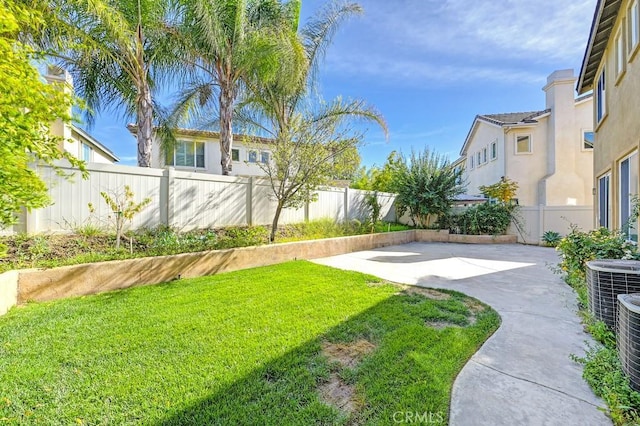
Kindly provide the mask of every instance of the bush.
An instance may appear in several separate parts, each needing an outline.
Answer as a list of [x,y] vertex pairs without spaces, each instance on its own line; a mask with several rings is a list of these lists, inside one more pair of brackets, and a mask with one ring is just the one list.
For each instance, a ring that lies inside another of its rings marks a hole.
[[579,230],[577,226],[572,225],[570,233],[559,241],[557,249],[561,254],[562,259],[559,265],[560,271],[566,273],[565,281],[574,288],[584,285],[586,270],[586,262],[596,259],[639,259],[636,244],[626,240],[624,234],[616,231],[611,231],[606,228],[601,228],[586,232]]
[[441,219],[440,224],[441,228],[446,229],[455,234],[478,235],[501,235],[505,234],[513,218],[514,213],[517,206],[511,204],[495,203],[497,204],[484,203],[469,208],[461,214],[456,214],[447,216]]
[[560,234],[558,232],[554,231],[547,231],[543,234],[542,239],[543,243],[544,242],[546,246],[551,247],[557,247],[557,246],[562,238]]

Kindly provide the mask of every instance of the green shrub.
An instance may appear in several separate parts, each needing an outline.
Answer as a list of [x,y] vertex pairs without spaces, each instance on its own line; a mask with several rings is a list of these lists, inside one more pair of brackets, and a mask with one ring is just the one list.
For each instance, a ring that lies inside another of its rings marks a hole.
[[440,224],[441,228],[445,229],[449,229],[451,233],[471,235],[501,235],[505,234],[513,218],[517,206],[512,204],[494,203],[483,203],[469,208],[460,214],[450,215],[441,219]]
[[575,288],[584,283],[586,270],[586,262],[596,259],[638,259],[638,251],[634,243],[626,240],[624,234],[616,231],[611,231],[606,228],[601,228],[586,232],[579,230],[577,226],[571,225],[571,232],[558,243],[557,250],[561,253],[562,259],[559,265],[560,270],[566,274],[565,281]]

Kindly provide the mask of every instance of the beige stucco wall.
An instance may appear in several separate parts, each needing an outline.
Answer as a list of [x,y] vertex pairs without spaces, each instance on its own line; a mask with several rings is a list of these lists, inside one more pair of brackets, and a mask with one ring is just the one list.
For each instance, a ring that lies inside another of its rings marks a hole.
[[[610,37],[606,51],[597,76],[599,76],[603,66],[606,66],[606,98],[607,112],[600,123],[596,125],[596,138],[594,154],[594,186],[597,186],[597,179],[606,173],[611,171],[611,227],[616,228],[621,227],[618,204],[619,200],[619,161],[632,152],[640,148],[640,44],[631,55],[627,56],[626,70],[618,79],[615,74],[614,36],[620,28],[623,17],[630,2],[624,0],[621,5],[619,15]],[[595,107],[592,112],[595,122]]]
[[[479,187],[485,185],[490,185],[496,183],[505,175],[504,160],[505,153],[504,146],[504,132],[500,126],[495,125],[478,120],[474,132],[473,136],[467,148],[467,157],[465,165],[465,180],[467,184],[467,189],[466,193],[470,195],[481,195]],[[488,148],[488,162],[479,166],[477,164],[472,170],[470,164],[470,159],[472,155],[477,157],[477,152],[481,152],[483,148]],[[490,150],[492,141],[497,141],[498,145],[497,150],[497,158],[493,160],[490,159]]]

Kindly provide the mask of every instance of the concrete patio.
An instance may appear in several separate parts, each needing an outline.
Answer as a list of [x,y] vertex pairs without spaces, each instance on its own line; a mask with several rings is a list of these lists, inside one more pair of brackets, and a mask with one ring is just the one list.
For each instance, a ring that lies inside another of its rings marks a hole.
[[391,281],[421,286],[450,289],[463,292],[492,306],[502,316],[502,324],[498,330],[469,361],[458,376],[453,387],[450,416],[450,425],[610,425],[612,421],[598,408],[606,406],[592,392],[581,376],[583,368],[570,359],[570,354],[583,355],[589,336],[584,332],[576,313],[577,309],[574,292],[548,268],[558,263],[558,255],[553,249],[519,245],[471,245],[444,243],[411,243],[402,245],[317,259],[316,263],[372,274]]

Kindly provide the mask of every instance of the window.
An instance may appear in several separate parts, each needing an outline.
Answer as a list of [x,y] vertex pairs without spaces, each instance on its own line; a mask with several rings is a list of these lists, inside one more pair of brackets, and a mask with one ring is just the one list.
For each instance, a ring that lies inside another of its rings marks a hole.
[[632,221],[633,199],[638,193],[639,174],[638,173],[638,153],[636,152],[620,162],[619,166],[620,172],[620,223],[622,231],[626,234],[629,240],[638,242],[638,231],[637,220]]
[[173,158],[167,158],[167,165],[173,165],[179,167],[190,167],[205,168],[205,142],[183,141],[177,141]]
[[88,145],[84,143],[81,144],[82,154],[82,160],[86,162],[91,162],[92,160],[92,148]]
[[472,155],[470,159],[470,169],[474,169],[475,167],[475,160],[474,162],[475,157]]
[[516,151],[515,149],[516,154],[521,154],[530,153],[532,152],[531,141],[531,136],[529,135],[517,135],[515,136],[516,144]]
[[479,167],[482,163],[481,158],[481,153],[479,150],[476,155],[476,162]]
[[619,30],[615,37],[615,55],[616,73],[616,77],[619,77],[625,70],[625,64],[626,60],[625,55],[624,36],[624,32],[621,30]]
[[603,69],[598,79],[596,93],[596,106],[597,122],[599,123],[604,117],[606,113],[606,93],[605,74],[605,70]]
[[497,157],[497,141],[495,141],[491,143],[490,150],[490,156],[491,160],[495,160]]
[[592,131],[583,131],[582,134],[582,149],[585,150],[592,150],[594,147],[594,132]]
[[257,163],[258,161],[258,152],[255,150],[250,150],[248,153],[248,162],[251,163]]
[[488,150],[486,146],[482,151],[482,161],[483,163],[487,163],[488,159],[487,158]]
[[609,228],[610,224],[610,174],[608,174],[603,176],[598,179],[598,225],[601,227]]
[[270,153],[267,151],[261,151],[260,155],[260,159],[261,163],[265,164],[269,162],[270,158]]
[[637,0],[636,0],[631,3],[628,9],[627,13],[628,17],[627,22],[627,37],[628,43],[627,43],[629,58],[636,47],[637,47],[640,40],[640,29],[639,25],[640,17],[640,9]]
[[232,161],[236,161],[236,162],[240,161],[240,150],[238,149],[232,149],[231,152]]

